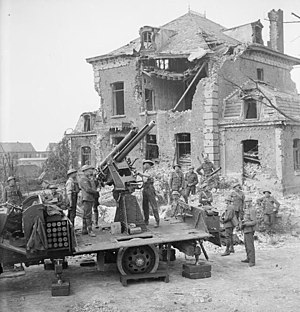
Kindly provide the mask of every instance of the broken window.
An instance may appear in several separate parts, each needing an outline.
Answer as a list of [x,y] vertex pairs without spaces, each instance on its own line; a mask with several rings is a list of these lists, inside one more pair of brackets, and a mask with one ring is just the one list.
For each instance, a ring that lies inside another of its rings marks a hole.
[[300,169],[300,139],[294,139],[293,142],[293,154],[294,166],[294,170],[295,170],[299,171]]
[[91,130],[91,120],[90,115],[84,115],[84,132],[92,131]]
[[146,137],[146,159],[155,159],[159,157],[159,149],[157,143],[156,135],[149,135],[149,133]]
[[124,115],[125,110],[124,109],[124,82],[117,82],[112,84],[113,98],[113,115]]
[[258,140],[244,140],[243,142],[242,140],[243,152],[243,175],[247,178],[253,178],[258,174],[260,173],[261,169],[261,167],[259,157],[258,144]]
[[178,163],[181,165],[183,170],[187,169],[191,164],[191,138],[190,133],[180,133],[176,134],[176,154]]
[[151,111],[155,110],[154,107],[154,97],[153,90],[147,89],[146,87],[145,92],[145,108],[147,111]]
[[163,70],[168,70],[169,68],[169,59],[157,59],[156,62],[156,67]]
[[91,148],[87,146],[81,148],[81,163],[82,167],[84,165],[90,165],[91,163]]
[[112,137],[112,144],[113,146],[117,146],[123,139],[125,137]]
[[258,117],[257,112],[257,104],[256,100],[252,99],[248,99],[244,100],[244,118],[247,119],[256,119]]
[[143,46],[146,50],[147,49],[151,48],[152,42],[152,33],[150,31],[146,31],[142,33],[144,34],[142,36],[143,40]]
[[262,28],[258,26],[255,26],[254,29],[254,34],[253,43],[263,44],[262,35]]
[[262,68],[257,68],[257,80],[262,81],[264,81],[264,72]]

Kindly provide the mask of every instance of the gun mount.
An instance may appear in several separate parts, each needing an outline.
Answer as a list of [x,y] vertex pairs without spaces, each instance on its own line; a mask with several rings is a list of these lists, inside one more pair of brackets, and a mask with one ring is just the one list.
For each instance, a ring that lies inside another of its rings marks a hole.
[[140,131],[132,130],[127,134],[124,138],[104,159],[97,167],[97,177],[100,182],[112,185],[113,183],[115,191],[120,191],[132,193],[138,186],[134,173],[133,164],[129,158],[126,158],[129,153],[151,130],[155,126],[155,122],[151,120],[151,122],[145,125]]
[[115,222],[121,222],[122,227],[122,231],[130,232],[129,224],[134,224],[142,230],[146,230],[146,228],[136,197],[131,194],[140,187],[136,179],[134,164],[127,156],[132,150],[151,130],[155,126],[155,122],[152,121],[147,124],[139,131],[131,130],[125,137],[103,160],[97,167],[97,177],[101,184],[114,185],[113,195],[117,203],[117,209],[115,217]]

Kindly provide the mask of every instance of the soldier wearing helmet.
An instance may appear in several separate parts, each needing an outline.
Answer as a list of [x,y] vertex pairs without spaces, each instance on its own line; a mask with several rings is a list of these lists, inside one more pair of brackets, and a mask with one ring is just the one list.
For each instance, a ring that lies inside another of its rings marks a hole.
[[232,204],[232,198],[229,194],[229,196],[225,198],[226,206],[227,204],[225,211],[222,216],[221,221],[223,223],[225,231],[226,245],[226,249],[222,256],[227,256],[231,254],[229,253],[234,253],[233,240],[233,230],[236,225],[234,223],[235,214],[234,207]]
[[156,200],[156,193],[153,183],[154,185],[153,171],[152,173],[151,169],[154,165],[154,162],[150,160],[143,160],[143,172],[137,172],[138,175],[142,177],[143,181],[143,198],[142,207],[144,215],[144,220],[146,225],[150,224],[149,223],[149,204],[151,205],[153,213],[156,223],[154,227],[159,227],[160,219],[158,209],[158,204]]
[[235,208],[235,213],[238,220],[239,220],[242,218],[244,206],[244,202],[245,196],[243,190],[242,192],[242,187],[240,183],[237,183],[233,185],[233,189],[230,195],[231,195],[233,201],[233,205]]
[[68,206],[68,217],[74,226],[74,221],[76,216],[77,200],[78,200],[79,186],[77,180],[77,170],[73,169],[69,169],[67,173],[68,181],[67,179],[66,186],[66,191]]
[[202,188],[199,195],[199,204],[204,206],[207,205],[211,206],[211,204],[213,201],[213,196],[207,183],[204,183],[202,186]]
[[4,188],[3,197],[3,202],[8,202],[15,205],[19,206],[22,204],[23,198],[22,194],[18,185],[16,184],[15,177],[11,176],[7,179],[7,181],[8,185]]
[[255,264],[255,256],[254,237],[255,229],[257,222],[256,216],[256,212],[253,206],[252,205],[252,199],[250,198],[246,198],[245,201],[245,205],[243,218],[241,222],[241,228],[244,234],[244,241],[246,253],[246,259],[241,261],[241,262],[246,263],[248,263],[250,267],[254,266]]

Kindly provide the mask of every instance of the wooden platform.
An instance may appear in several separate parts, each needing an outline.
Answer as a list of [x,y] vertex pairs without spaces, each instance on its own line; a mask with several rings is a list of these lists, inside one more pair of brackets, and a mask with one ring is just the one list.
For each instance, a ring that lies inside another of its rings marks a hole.
[[154,273],[135,274],[129,275],[121,275],[120,278],[120,282],[121,282],[123,286],[127,286],[128,282],[128,281],[135,280],[154,279],[163,279],[164,282],[167,283],[169,282],[169,275],[167,270],[161,270],[163,271],[158,271]]
[[147,231],[136,235],[120,234],[110,234],[109,225],[93,230],[97,237],[91,237],[87,235],[76,235],[76,241],[77,245],[75,248],[75,255],[90,253],[94,253],[101,251],[117,249],[127,247],[131,247],[155,244],[161,244],[187,240],[209,238],[211,235],[202,230],[196,229],[190,224],[181,221],[177,219],[171,219],[167,221],[161,220],[159,228],[154,228],[154,221],[147,226]]

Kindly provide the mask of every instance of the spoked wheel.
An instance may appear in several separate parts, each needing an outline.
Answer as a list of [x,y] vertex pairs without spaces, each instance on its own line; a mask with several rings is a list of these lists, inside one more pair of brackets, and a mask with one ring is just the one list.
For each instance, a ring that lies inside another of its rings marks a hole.
[[153,273],[157,270],[159,262],[159,256],[158,251],[156,247],[152,245],[141,246],[124,248],[119,249],[117,259],[117,265],[119,272],[123,275],[137,274],[148,273]]

